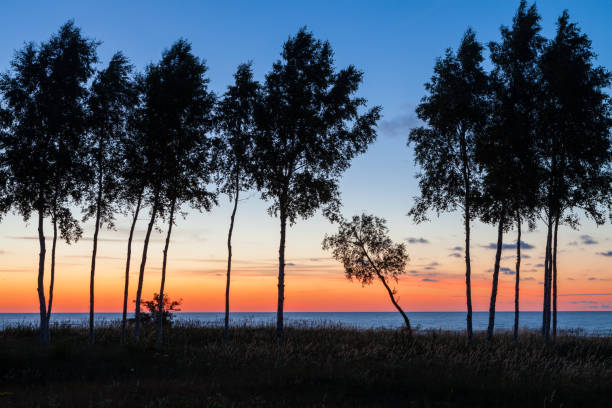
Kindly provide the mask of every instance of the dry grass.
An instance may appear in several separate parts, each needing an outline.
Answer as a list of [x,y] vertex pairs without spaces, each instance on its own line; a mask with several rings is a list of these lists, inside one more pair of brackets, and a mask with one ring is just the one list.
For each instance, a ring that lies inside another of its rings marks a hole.
[[232,330],[230,344],[224,346],[221,328],[184,324],[166,330],[165,345],[161,350],[154,349],[154,330],[145,330],[140,346],[119,347],[119,328],[110,324],[97,330],[95,348],[87,346],[87,329],[57,326],[52,329],[52,345],[44,349],[37,344],[37,329],[21,326],[0,331],[0,407],[120,407],[331,406],[404,406],[427,407],[482,406],[609,406],[612,393],[612,337],[590,337],[567,334],[545,346],[536,332],[523,332],[517,345],[508,334],[497,335],[493,344],[487,344],[482,333],[469,345],[462,333],[431,331],[409,337],[399,330],[357,330],[335,326],[287,328],[283,347],[276,346],[272,327],[237,327]]

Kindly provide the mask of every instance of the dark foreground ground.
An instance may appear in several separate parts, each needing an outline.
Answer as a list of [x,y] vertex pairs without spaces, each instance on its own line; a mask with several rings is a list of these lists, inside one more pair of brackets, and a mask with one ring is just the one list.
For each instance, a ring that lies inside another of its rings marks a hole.
[[597,406],[612,407],[612,337],[594,338],[566,335],[547,345],[543,345],[537,333],[524,332],[516,345],[508,334],[499,334],[491,345],[485,343],[482,333],[470,345],[461,333],[428,332],[409,337],[400,331],[388,330],[363,331],[336,327],[306,328],[288,328],[282,348],[275,345],[273,328],[236,328],[232,330],[229,346],[223,345],[221,328],[183,326],[167,329],[164,348],[155,350],[153,331],[146,332],[141,345],[119,347],[119,328],[109,327],[98,329],[95,347],[87,346],[87,329],[60,327],[52,329],[52,345],[46,348],[39,347],[36,329],[25,327],[0,330],[0,407],[186,407],[391,406],[414,407],[503,406]]

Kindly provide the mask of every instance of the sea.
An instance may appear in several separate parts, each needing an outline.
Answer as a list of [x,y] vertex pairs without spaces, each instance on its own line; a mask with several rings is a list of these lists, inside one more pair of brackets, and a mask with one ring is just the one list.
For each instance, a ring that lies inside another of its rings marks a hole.
[[[285,312],[285,325],[305,327],[330,326],[341,326],[362,329],[395,328],[403,327],[403,320],[399,314],[394,312]],[[565,331],[580,335],[612,336],[612,311],[558,311],[558,327],[560,331]],[[464,331],[466,324],[466,312],[407,312],[413,329],[423,330]],[[231,314],[230,324],[234,326],[262,326],[275,324],[277,314],[266,312],[238,312]],[[223,326],[224,313],[198,313],[178,312],[173,315],[176,323],[195,324],[207,326]],[[39,322],[39,313],[0,313],[0,329],[18,325],[28,325],[37,326]],[[89,313],[53,313],[51,319],[51,324],[67,324],[75,326],[87,326]],[[541,328],[542,312],[520,312],[520,328],[535,330]],[[502,312],[496,312],[495,325],[496,331],[512,330],[514,319],[514,312]],[[95,317],[96,325],[107,325],[116,323],[121,320],[121,313],[97,313]],[[473,330],[486,330],[488,323],[488,312],[473,312]]]

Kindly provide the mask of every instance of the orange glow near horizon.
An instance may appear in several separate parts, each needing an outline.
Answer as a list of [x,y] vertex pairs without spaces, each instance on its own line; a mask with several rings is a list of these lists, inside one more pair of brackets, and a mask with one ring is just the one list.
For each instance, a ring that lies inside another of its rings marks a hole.
[[[328,272],[309,275],[307,270],[302,270],[296,275],[292,274],[291,268],[287,267],[285,311],[337,312],[376,311],[395,311],[383,286],[377,281],[368,286],[346,280],[340,267],[330,266]],[[465,285],[463,271],[459,270],[428,282],[420,276],[405,275],[395,286],[398,291],[399,302],[406,311],[465,311]],[[183,298],[183,312],[222,312],[224,305],[225,275],[217,273],[175,272],[169,267],[165,292],[173,299]],[[262,276],[252,276],[249,270],[234,269],[230,297],[231,310],[235,312],[276,312],[277,280],[273,270]],[[53,312],[87,312],[89,305],[89,277],[87,273],[57,271],[53,307]],[[38,299],[36,289],[36,271],[18,273],[20,279],[12,279],[11,290],[3,290],[0,299],[0,311],[7,313],[38,313]],[[121,273],[99,269],[96,274],[95,306],[97,312],[121,312],[123,299],[123,277]],[[571,303],[586,297],[572,297],[567,295],[593,292],[591,287],[583,283],[568,285],[562,281],[559,288],[559,310],[585,310],[583,303]],[[488,311],[490,291],[490,275],[474,274],[472,285],[474,311]],[[521,282],[521,310],[536,311],[541,309],[542,285],[530,280]],[[514,276],[501,275],[497,301],[497,311],[509,311],[514,309]],[[150,299],[153,293],[159,291],[160,270],[150,270],[145,273],[143,289],[143,299]],[[133,312],[138,275],[132,270],[130,278],[130,293],[128,311]],[[596,297],[599,302],[612,302],[612,293]],[[48,278],[45,293],[48,302]]]
[[[395,311],[382,284],[377,281],[366,287],[345,278],[341,266],[320,249],[321,237],[335,228],[328,223],[302,222],[291,228],[288,235],[285,299],[285,311],[315,312]],[[227,263],[225,242],[221,238],[226,234],[227,220],[223,215],[215,217],[201,216],[179,221],[170,248],[165,292],[173,299],[182,298],[184,312],[220,312],[224,311],[225,276]],[[454,220],[445,220],[447,231],[434,223],[407,227],[390,223],[390,231],[411,231],[414,235],[430,237],[427,244],[408,245],[410,259],[406,272],[398,283],[390,282],[397,290],[399,303],[406,311],[465,311],[465,265],[462,251],[455,249],[462,239],[460,226],[452,227]],[[241,220],[235,238],[230,298],[230,307],[233,312],[276,312],[278,260],[270,256],[278,252],[276,219],[260,217]],[[584,232],[565,231],[558,256],[559,274],[559,310],[612,310],[611,257],[597,255],[608,247],[610,226],[592,233],[600,243],[598,247],[574,244]],[[0,237],[0,313],[37,313],[39,309],[36,289],[38,248],[34,227],[14,218],[3,221],[6,236]],[[88,312],[91,238],[84,238],[74,245],[58,244],[53,312]],[[126,241],[126,228],[119,226],[117,231],[103,230],[98,253],[95,286],[95,312],[121,312],[123,303]],[[490,231],[479,225],[476,230],[472,252],[472,289],[473,311],[488,311],[495,250],[489,249]],[[526,238],[534,247],[523,251],[520,291],[520,308],[525,311],[539,311],[542,306],[542,232],[526,233]],[[497,311],[514,310],[515,252],[509,249],[503,251],[497,303]],[[164,234],[155,232],[152,237],[144,280],[143,299],[149,299],[159,290]],[[133,312],[144,230],[136,230],[132,251],[128,311]],[[48,247],[45,274],[45,295],[47,303],[50,271],[50,252]],[[401,235],[392,237],[396,242],[406,238]],[[510,233],[505,242],[513,243]]]

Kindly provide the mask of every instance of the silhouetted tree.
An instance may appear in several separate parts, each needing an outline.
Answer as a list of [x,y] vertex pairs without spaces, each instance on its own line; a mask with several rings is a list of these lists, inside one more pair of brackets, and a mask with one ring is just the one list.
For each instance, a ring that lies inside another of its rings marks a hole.
[[234,75],[235,83],[229,87],[224,96],[217,106],[216,126],[221,136],[221,156],[219,162],[218,173],[220,192],[226,194],[233,203],[227,242],[228,253],[225,298],[224,341],[227,345],[229,333],[229,302],[232,249],[231,243],[235,217],[239,200],[240,192],[251,189],[254,185],[252,174],[252,157],[254,145],[254,110],[259,93],[259,83],[253,80],[253,76],[250,64],[241,64]]
[[[505,214],[491,217],[492,211],[485,215],[486,222],[501,222],[501,217],[510,225],[516,222],[517,230],[517,249],[515,279],[515,315],[513,331],[515,340],[517,338],[519,322],[519,290],[521,255],[521,223],[526,219],[530,228],[534,228],[535,218],[539,208],[539,189],[541,180],[537,152],[537,135],[539,75],[538,61],[544,41],[540,33],[539,17],[535,5],[528,7],[525,1],[521,1],[511,28],[501,26],[502,41],[498,43],[490,42],[491,59],[494,65],[491,75],[491,117],[482,141],[480,160],[484,161],[483,165],[487,172],[486,181],[497,185],[487,187],[495,206],[502,204]],[[499,268],[497,260],[493,278],[493,287],[490,308],[488,339],[493,335],[496,291]],[[501,254],[500,246],[496,255]]]
[[411,333],[411,326],[408,318],[395,299],[396,291],[389,286],[388,279],[397,281],[400,276],[405,273],[405,268],[409,258],[404,244],[395,244],[388,235],[388,230],[385,220],[371,215],[363,214],[359,216],[353,216],[351,221],[340,220],[338,233],[330,236],[326,235],[322,243],[323,250],[332,250],[332,256],[343,264],[346,276],[349,280],[356,279],[364,286],[371,284],[374,279],[378,278],[384,286],[394,306],[399,312],[404,320],[407,330]]
[[130,108],[136,103],[136,96],[135,89],[130,77],[132,68],[127,59],[122,53],[116,53],[112,58],[107,67],[98,73],[91,86],[91,90],[88,100],[90,130],[89,135],[89,150],[88,160],[92,173],[91,188],[87,189],[86,196],[85,220],[91,217],[95,218],[91,264],[90,279],[89,343],[94,344],[94,286],[96,259],[99,229],[104,223],[110,228],[114,228],[114,217],[118,198],[122,184],[121,179],[121,140],[124,136],[126,128],[126,118]]
[[38,293],[40,309],[40,338],[43,345],[50,341],[44,290],[44,267],[46,250],[43,223],[45,217],[50,216],[54,200],[59,192],[68,192],[75,199],[79,198],[86,168],[82,164],[86,118],[83,106],[87,93],[87,82],[93,73],[93,64],[97,61],[96,52],[97,43],[83,37],[80,31],[72,22],[67,22],[46,42],[37,47],[32,42],[17,52],[11,63],[11,70],[0,78],[0,90],[4,95],[11,120],[11,130],[5,133],[2,143],[6,156],[6,164],[10,172],[9,185],[14,197],[16,210],[27,220],[34,211],[38,214],[38,232],[40,249],[38,279]]
[[[141,101],[135,112],[134,134],[142,153],[142,162],[147,175],[143,203],[150,205],[150,219],[145,237],[136,298],[134,337],[137,343],[139,339],[140,304],[149,240],[157,216],[163,217],[168,214],[168,227],[162,270],[162,279],[160,293],[162,300],[169,242],[176,211],[182,203],[191,202],[196,208],[209,210],[214,201],[214,195],[205,190],[211,174],[212,161],[210,155],[211,144],[206,134],[212,127],[212,109],[214,105],[214,95],[207,91],[206,65],[191,53],[191,45],[183,40],[179,40],[168,50],[164,52],[160,63],[149,65],[138,81]],[[161,325],[158,325],[158,343],[161,343]]]
[[164,324],[169,325],[172,323],[174,313],[182,310],[178,307],[182,305],[182,299],[176,300],[170,300],[167,294],[163,296],[163,301],[158,293],[154,293],[152,300],[146,300],[142,302],[144,306],[149,312],[141,314],[141,324],[157,323],[159,319],[160,303],[162,304],[162,312],[161,317]]
[[333,53],[329,43],[317,40],[303,27],[283,45],[282,59],[273,64],[272,71],[266,75],[262,98],[256,112],[257,132],[254,154],[255,179],[263,199],[274,201],[268,212],[280,218],[279,270],[278,278],[277,341],[282,342],[285,269],[285,246],[287,220],[292,225],[298,217],[307,218],[313,215],[318,208],[325,207],[324,213],[333,218],[339,204],[338,182],[343,171],[349,167],[351,159],[358,154],[364,152],[376,136],[375,127],[380,115],[380,107],[375,107],[361,115],[358,110],[367,103],[363,98],[353,97],[364,75],[353,66],[336,72],[333,62]]
[[209,81],[205,76],[207,68],[204,62],[192,54],[190,43],[179,39],[163,56],[156,68],[158,74],[152,78],[155,82],[151,83],[156,92],[148,100],[151,113],[157,117],[156,136],[158,142],[163,148],[163,155],[158,158],[160,166],[161,192],[161,206],[165,206],[168,216],[168,228],[163,253],[162,272],[159,296],[159,310],[157,324],[157,345],[161,347],[163,336],[163,323],[162,314],[168,252],[172,229],[175,219],[175,214],[184,203],[189,203],[193,208],[209,211],[216,202],[216,194],[207,191],[215,165],[212,139],[207,136],[213,125],[212,115],[215,99],[214,93],[208,91],[207,86]]
[[610,203],[612,177],[610,167],[612,156],[610,137],[612,122],[610,98],[604,91],[611,83],[610,73],[602,67],[594,66],[595,55],[591,48],[591,42],[575,23],[570,23],[568,14],[566,10],[558,20],[555,38],[546,45],[541,61],[543,89],[541,123],[541,156],[546,178],[544,183],[548,232],[544,293],[543,336],[548,340],[551,323],[551,296],[553,312],[552,318],[553,336],[556,335],[557,283],[557,239],[559,223],[565,222],[572,226],[578,222],[573,209],[582,209],[599,224],[605,222],[605,212]]
[[475,140],[476,134],[482,130],[486,121],[487,105],[487,76],[481,65],[483,47],[477,42],[473,31],[469,28],[464,35],[456,56],[450,48],[443,58],[437,60],[432,78],[425,86],[429,94],[423,98],[416,110],[419,119],[424,120],[428,126],[411,129],[408,144],[414,144],[415,161],[423,170],[418,176],[421,195],[415,199],[415,204],[409,213],[418,223],[427,219],[427,213],[431,208],[438,213],[454,211],[459,207],[463,212],[465,231],[466,293],[467,309],[467,338],[472,339],[471,263],[470,252],[470,222],[478,212],[475,203],[480,191],[480,176],[474,160]]

